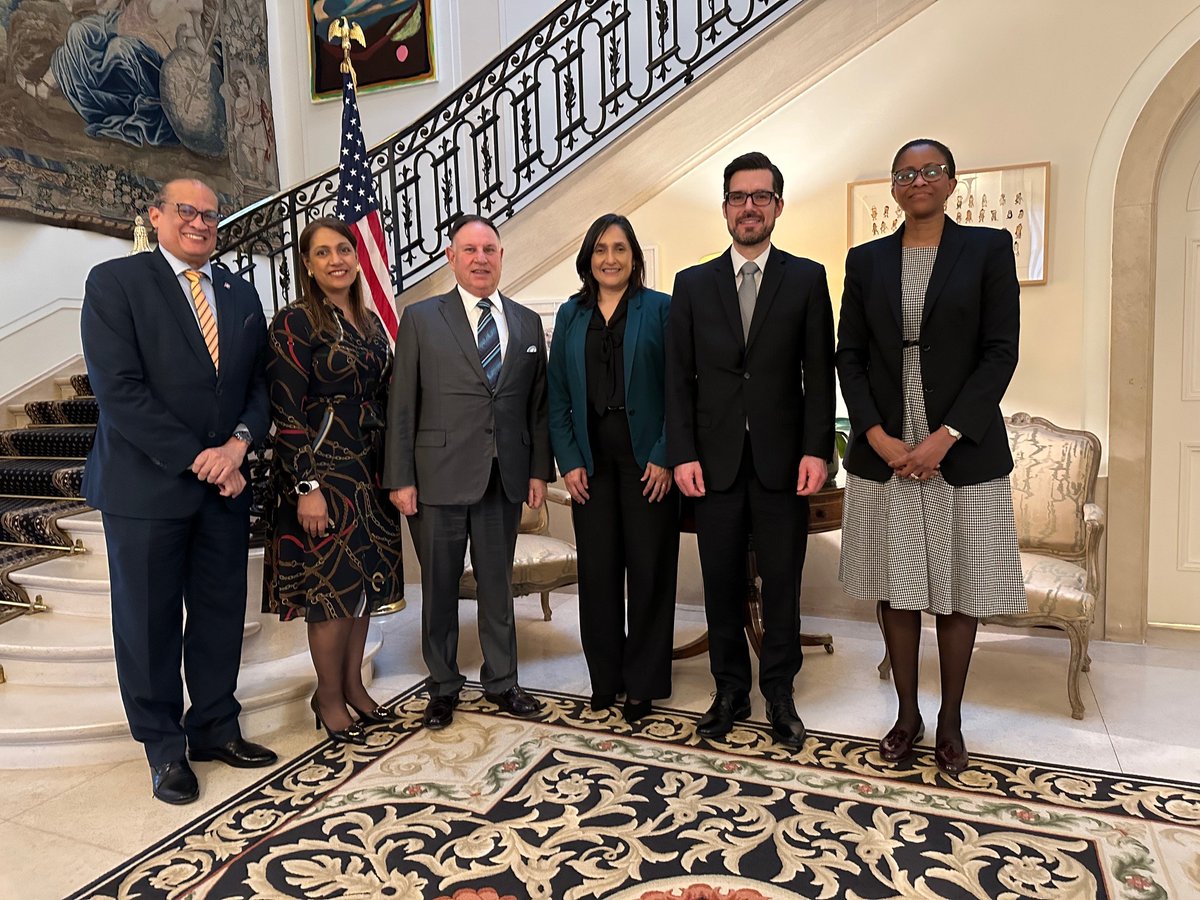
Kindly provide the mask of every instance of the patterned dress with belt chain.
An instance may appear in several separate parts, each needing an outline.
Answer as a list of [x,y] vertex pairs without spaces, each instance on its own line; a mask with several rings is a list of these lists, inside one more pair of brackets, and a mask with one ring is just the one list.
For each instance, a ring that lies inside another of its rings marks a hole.
[[[359,615],[403,598],[400,517],[379,484],[387,386],[392,362],[388,342],[380,326],[361,333],[332,305],[335,327],[331,335],[315,328],[311,313],[300,303],[282,309],[271,324],[269,339],[272,354],[267,367],[274,431],[272,467],[271,537],[265,552],[263,610],[284,619],[305,618],[309,623]],[[312,539],[298,524],[296,483],[316,479],[327,503],[329,532]]]
[[[1027,612],[1009,478],[1005,476],[978,484],[953,487],[939,473],[924,481],[894,477],[882,483],[848,474],[843,511],[842,550],[839,577],[849,595],[890,604],[893,608],[922,610],[941,615],[957,612],[976,617]],[[938,247],[903,249],[902,270],[904,426],[902,440],[913,447],[929,436],[919,342],[924,299]]]

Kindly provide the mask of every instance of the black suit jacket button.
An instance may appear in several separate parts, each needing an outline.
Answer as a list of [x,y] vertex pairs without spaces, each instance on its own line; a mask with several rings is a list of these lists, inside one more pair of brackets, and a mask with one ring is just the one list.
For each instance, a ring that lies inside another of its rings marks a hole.
[[208,433],[208,437],[211,438],[215,438],[217,434],[213,431],[209,431]]
[[628,415],[632,416],[632,415],[636,414],[636,410],[632,409],[628,409]]
[[925,395],[930,395],[932,392],[932,388],[926,387],[925,386],[924,391]]
[[493,433],[493,429],[491,428],[485,428],[485,434],[491,435]]
[[921,348],[923,352],[929,352],[931,349],[931,345],[927,344],[922,346],[922,348]]
[[742,377],[746,380],[749,380],[751,376],[749,372],[744,372]]

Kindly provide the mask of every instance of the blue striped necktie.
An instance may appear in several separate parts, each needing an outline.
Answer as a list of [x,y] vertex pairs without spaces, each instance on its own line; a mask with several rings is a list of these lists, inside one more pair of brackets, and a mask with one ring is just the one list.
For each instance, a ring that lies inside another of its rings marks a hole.
[[476,305],[482,311],[477,328],[477,341],[482,367],[490,386],[494,390],[498,381],[502,363],[498,328],[491,311],[493,303],[487,298],[482,298]]

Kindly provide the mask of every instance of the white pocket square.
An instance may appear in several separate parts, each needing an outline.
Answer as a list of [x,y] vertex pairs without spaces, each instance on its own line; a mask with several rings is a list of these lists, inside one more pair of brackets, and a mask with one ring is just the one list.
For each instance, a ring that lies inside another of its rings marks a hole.
[[537,349],[535,345],[530,345],[525,352],[528,353],[536,353]]

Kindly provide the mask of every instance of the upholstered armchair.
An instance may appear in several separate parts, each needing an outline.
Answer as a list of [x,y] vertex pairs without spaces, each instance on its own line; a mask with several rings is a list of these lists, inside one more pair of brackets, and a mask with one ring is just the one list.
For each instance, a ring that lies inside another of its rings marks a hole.
[[[1022,614],[981,618],[982,623],[1017,627],[1050,626],[1064,630],[1071,645],[1066,687],[1073,717],[1081,720],[1084,709],[1079,685],[1081,673],[1090,670],[1088,643],[1100,591],[1099,544],[1105,525],[1104,511],[1094,502],[1101,450],[1099,439],[1089,432],[1062,428],[1043,418],[1032,417],[1022,411],[1005,420],[1015,465],[1010,477],[1021,563],[1029,612]],[[880,677],[887,678],[891,663],[886,655],[879,667]]]
[[1029,613],[989,617],[980,621],[1010,626],[1052,626],[1065,631],[1072,647],[1066,685],[1073,718],[1082,719],[1084,709],[1079,684],[1081,672],[1089,671],[1088,642],[1100,590],[1099,545],[1105,522],[1104,512],[1094,501],[1101,451],[1099,439],[1088,431],[1064,429],[1043,418],[1032,417],[1022,411],[1005,420],[1015,465],[1011,477],[1015,518]]
[[[540,593],[544,621],[551,621],[552,613],[549,603],[549,592],[557,588],[577,583],[577,557],[575,547],[566,541],[549,536],[549,503],[570,506],[570,498],[566,491],[550,486],[547,492],[547,497],[541,508],[536,510],[523,504],[513,564],[512,587],[514,597]],[[460,581],[460,597],[475,599],[477,587],[468,551],[464,573]]]

